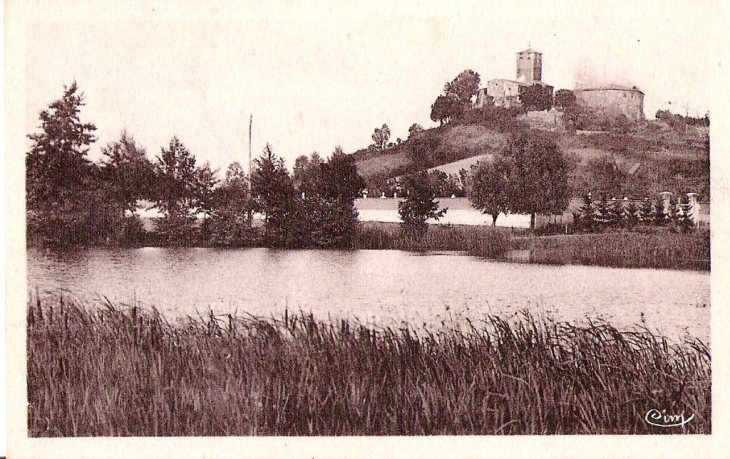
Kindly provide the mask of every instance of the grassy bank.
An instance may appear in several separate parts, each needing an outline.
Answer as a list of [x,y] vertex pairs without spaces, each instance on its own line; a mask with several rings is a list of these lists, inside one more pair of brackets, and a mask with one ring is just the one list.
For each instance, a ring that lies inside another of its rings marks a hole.
[[510,248],[510,235],[514,232],[510,229],[500,228],[493,228],[485,226],[449,225],[430,225],[425,236],[421,240],[403,233],[401,224],[397,223],[364,222],[358,235],[357,244],[357,249],[392,250],[421,251],[465,251],[471,255],[494,258],[499,257]]
[[532,250],[532,261],[536,263],[555,264],[572,264],[627,268],[683,269],[710,271],[710,240],[709,231],[698,234],[683,234],[666,232],[645,234],[634,232],[618,232],[594,234],[563,235],[540,237],[513,238],[510,242],[511,249]]
[[[511,324],[495,317],[461,330],[433,332],[386,328],[377,330],[352,322],[327,323],[300,316],[279,321],[250,318],[210,317],[179,324],[168,323],[156,313],[118,307],[85,307],[72,304],[35,304],[28,305],[28,426],[30,436],[353,435],[667,433],[711,433],[711,378],[709,349],[698,342],[674,346],[648,332],[621,333],[608,325],[594,324],[586,327],[540,322],[528,317]],[[660,428],[645,424],[644,417],[650,408],[695,417],[683,427]]]
[[362,225],[355,248],[364,249],[391,249],[413,251],[465,251],[471,255],[498,259],[505,258],[509,250],[527,250],[531,252],[530,261],[539,264],[569,264],[626,268],[637,268],[710,270],[710,232],[705,230],[697,234],[672,233],[668,231],[654,232],[637,232],[619,231],[606,233],[545,236],[530,236],[529,230],[462,225],[430,225],[425,237],[419,240],[402,233],[400,223],[367,222]]

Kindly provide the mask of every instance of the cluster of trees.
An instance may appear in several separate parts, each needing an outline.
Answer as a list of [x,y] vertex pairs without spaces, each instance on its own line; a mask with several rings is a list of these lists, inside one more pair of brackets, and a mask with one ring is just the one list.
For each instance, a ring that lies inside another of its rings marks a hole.
[[[460,174],[448,174],[445,172],[437,170],[423,171],[429,187],[437,197],[466,197],[466,192],[464,183],[467,172],[463,169]],[[403,178],[399,177],[376,180],[371,180],[367,183],[369,196],[377,198],[384,194],[387,197],[405,197],[409,192],[407,176],[414,174],[414,172],[404,174]]]
[[518,213],[531,215],[531,227],[534,228],[535,214],[560,214],[567,208],[569,200],[569,188],[568,184],[569,164],[556,142],[523,132],[513,136],[502,153],[497,155],[490,161],[481,161],[472,168],[467,188],[469,198],[475,208],[492,217],[493,226],[500,214]]
[[269,247],[303,248],[307,247],[328,248],[346,248],[351,247],[358,230],[358,215],[353,202],[365,187],[364,180],[358,175],[353,155],[346,155],[338,146],[330,157],[323,161],[316,152],[311,157],[301,156],[295,161],[294,174],[290,175],[282,158],[276,156],[267,144],[262,156],[255,161],[255,168],[251,177],[254,209],[264,216],[263,243]]
[[679,203],[673,196],[665,206],[664,199],[660,196],[653,200],[647,197],[638,204],[634,201],[622,200],[613,198],[609,200],[605,193],[597,202],[589,192],[583,198],[583,203],[578,213],[574,213],[574,228],[580,231],[591,232],[602,231],[609,228],[622,228],[633,229],[638,225],[668,227],[674,231],[691,232],[695,228],[687,195],[683,195]]
[[247,177],[240,164],[235,162],[228,167],[222,180],[207,162],[199,166],[195,157],[176,135],[153,160],[148,159],[146,152],[128,133],[122,132],[120,139],[102,148],[102,159],[97,164],[88,158],[89,146],[96,141],[94,124],[79,121],[84,97],[75,83],[64,89],[64,95],[40,113],[40,131],[27,136],[33,142],[26,156],[26,199],[27,235],[29,243],[54,246],[94,244],[133,244],[147,237],[137,212],[139,202],[146,202],[161,214],[156,220],[153,241],[170,245],[194,245],[239,246],[259,243],[259,233],[252,225],[253,212],[260,212],[264,217],[262,240],[267,246],[286,247],[346,247],[355,235],[357,219],[354,201],[365,184],[357,173],[353,158],[336,149],[331,157],[323,161],[317,154],[297,159],[293,178],[289,173],[283,160],[277,157],[268,145],[256,162],[252,177]]
[[443,94],[438,96],[434,103],[432,104],[430,117],[433,122],[439,122],[442,126],[453,120],[458,119],[472,108],[472,100],[479,88],[480,78],[479,74],[469,69],[462,71],[454,80],[445,84]]
[[154,167],[146,158],[144,149],[140,148],[128,134],[123,133],[120,140],[103,148],[104,160],[99,164],[91,162],[87,156],[91,144],[96,141],[94,124],[81,122],[79,115],[85,97],[74,83],[64,89],[64,95],[40,113],[40,131],[29,135],[32,144],[26,155],[26,206],[27,236],[30,242],[52,245],[96,243],[111,240],[127,240],[135,238],[142,229],[139,220],[129,219],[128,214],[140,196],[154,194]]

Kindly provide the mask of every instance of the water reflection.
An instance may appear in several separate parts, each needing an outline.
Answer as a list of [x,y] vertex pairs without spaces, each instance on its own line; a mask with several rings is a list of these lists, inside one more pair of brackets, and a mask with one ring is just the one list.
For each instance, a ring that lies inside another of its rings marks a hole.
[[688,334],[708,342],[710,317],[710,274],[702,272],[606,268],[574,266],[546,266],[497,262],[465,256],[445,256],[441,253],[417,254],[395,251],[281,251],[262,249],[233,250],[144,248],[129,250],[88,249],[74,253],[62,254],[33,250],[28,253],[28,288],[46,294],[60,291],[86,299],[104,296],[117,303],[153,305],[170,317],[193,315],[211,308],[220,313],[243,311],[262,316],[281,315],[283,311],[312,313],[321,318],[356,318],[366,323],[380,325],[399,325],[403,322],[416,326],[438,327],[443,323],[462,323],[467,318],[479,321],[486,313],[509,317],[526,308],[533,314],[568,321],[605,320],[620,328],[643,323],[651,329],[678,339]]

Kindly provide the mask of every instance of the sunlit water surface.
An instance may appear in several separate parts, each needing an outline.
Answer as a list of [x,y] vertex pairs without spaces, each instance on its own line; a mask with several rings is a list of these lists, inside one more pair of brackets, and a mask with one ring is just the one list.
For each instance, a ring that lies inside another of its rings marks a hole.
[[536,316],[571,322],[586,323],[587,319],[604,320],[623,330],[639,324],[678,341],[691,336],[710,342],[710,274],[705,272],[635,269],[619,269],[579,266],[549,266],[491,261],[458,254],[419,254],[397,251],[279,251],[264,249],[244,249],[240,250],[143,248],[139,249],[90,249],[61,254],[32,249],[28,253],[28,293],[59,294],[92,302],[103,297],[118,303],[154,306],[169,318],[201,315],[212,309],[217,313],[243,312],[266,317],[281,317],[286,309],[291,313],[310,312],[320,319],[347,318],[378,326],[408,325],[433,329],[466,323],[466,317],[477,322],[489,314],[509,319],[525,309]]

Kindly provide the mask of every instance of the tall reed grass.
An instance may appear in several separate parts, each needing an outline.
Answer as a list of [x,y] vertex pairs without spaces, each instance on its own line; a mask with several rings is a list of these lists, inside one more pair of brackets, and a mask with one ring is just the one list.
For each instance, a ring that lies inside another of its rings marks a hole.
[[[36,302],[28,309],[28,427],[30,436],[186,436],[273,435],[610,434],[711,433],[710,353],[700,341],[676,345],[645,331],[621,332],[606,324],[572,325],[538,321],[526,315],[523,320],[511,323],[493,316],[481,323],[439,331],[369,327],[348,321],[323,322],[306,315],[280,320],[211,315],[172,324],[155,312],[107,304],[103,307]],[[648,409],[695,417],[683,427],[659,428],[643,422]]]
[[532,261],[537,263],[556,264],[570,264],[591,265],[624,268],[650,268],[661,269],[710,270],[710,239],[709,232],[689,235],[669,232],[644,234],[635,232],[613,232],[609,233],[570,235],[533,238],[515,238],[510,242],[514,249],[528,249],[532,251]]
[[494,258],[498,257],[510,249],[510,236],[514,230],[481,226],[455,225],[430,225],[424,237],[419,238],[403,231],[401,225],[396,223],[364,223],[358,235],[357,248],[362,249],[388,250],[425,251],[466,251],[471,255]]

